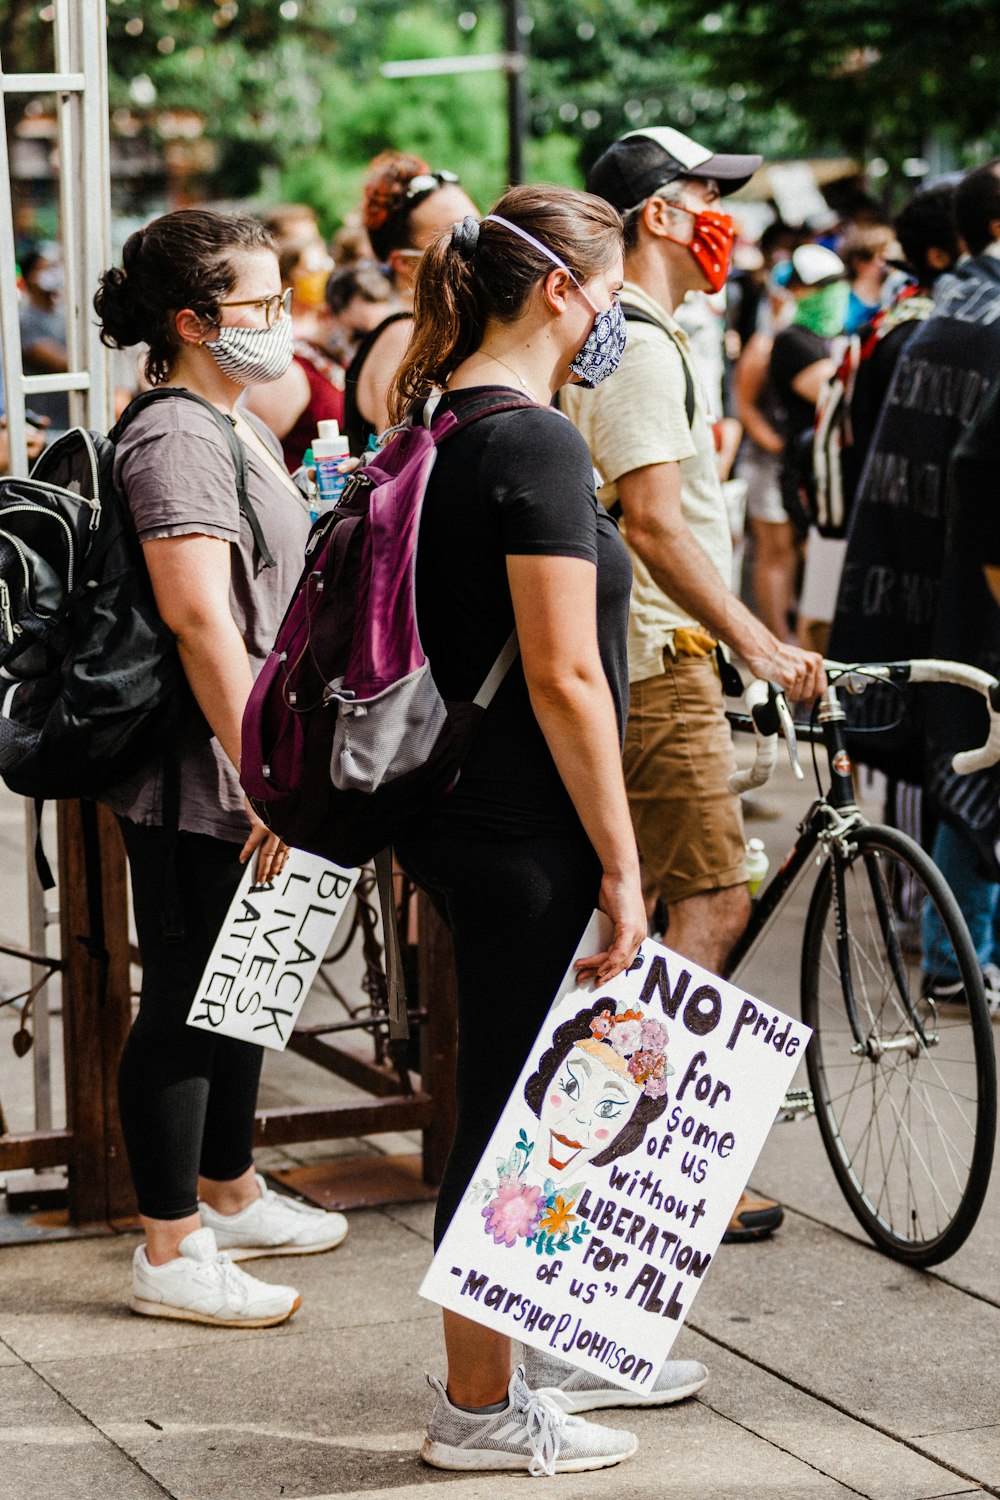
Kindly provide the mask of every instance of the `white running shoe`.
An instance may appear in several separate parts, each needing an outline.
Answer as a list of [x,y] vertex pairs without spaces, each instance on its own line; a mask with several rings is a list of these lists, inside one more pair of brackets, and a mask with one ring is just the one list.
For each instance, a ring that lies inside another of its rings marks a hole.
[[234,1262],[277,1255],[300,1255],[324,1252],[338,1246],[348,1235],[348,1222],[342,1214],[323,1210],[270,1190],[259,1175],[256,1179],[261,1196],[235,1215],[221,1214],[202,1201],[199,1205],[202,1223],[213,1231],[220,1249],[227,1251]]
[[420,1456],[427,1464],[441,1469],[493,1471],[525,1470],[535,1477],[610,1467],[633,1455],[639,1440],[630,1432],[611,1429],[562,1412],[560,1408],[527,1387],[522,1366],[517,1368],[510,1379],[507,1405],[499,1412],[478,1414],[453,1406],[442,1383],[430,1375],[427,1380],[439,1396],[430,1418]]
[[301,1305],[301,1296],[291,1287],[263,1282],[236,1267],[228,1255],[218,1250],[212,1230],[204,1227],[187,1235],[180,1243],[178,1258],[155,1268],[149,1263],[144,1244],[136,1250],[133,1260],[133,1286],[130,1308],[140,1314],[229,1327],[267,1327],[283,1322]]
[[647,1390],[631,1390],[602,1379],[591,1372],[572,1365],[547,1352],[525,1345],[525,1379],[534,1392],[572,1414],[615,1407],[649,1407],[676,1403],[693,1395],[705,1385],[709,1377],[708,1369],[698,1361],[665,1361],[652,1388]]

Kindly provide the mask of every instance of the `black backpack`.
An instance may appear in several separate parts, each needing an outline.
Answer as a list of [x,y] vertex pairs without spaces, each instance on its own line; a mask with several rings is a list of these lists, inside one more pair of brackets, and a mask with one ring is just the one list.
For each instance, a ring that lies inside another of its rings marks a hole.
[[133,418],[150,403],[170,397],[196,401],[216,417],[233,457],[239,506],[251,527],[262,566],[274,566],[247,494],[245,453],[230,420],[208,402],[188,390],[164,386],[136,397],[108,436],[73,428],[41,453],[28,479],[0,478],[0,776],[11,790],[33,799],[94,797],[116,785],[161,751],[181,713],[197,713],[171,634],[160,618],[132,518],[113,480],[114,445]]

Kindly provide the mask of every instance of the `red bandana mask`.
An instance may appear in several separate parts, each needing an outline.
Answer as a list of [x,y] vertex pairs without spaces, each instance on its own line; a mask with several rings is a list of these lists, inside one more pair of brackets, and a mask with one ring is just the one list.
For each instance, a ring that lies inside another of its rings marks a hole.
[[712,292],[719,292],[726,283],[736,231],[734,221],[729,215],[711,210],[693,211],[679,204],[670,204],[670,208],[676,208],[691,215],[694,221],[691,240],[686,242],[667,236],[675,243],[682,244],[689,249],[704,275]]

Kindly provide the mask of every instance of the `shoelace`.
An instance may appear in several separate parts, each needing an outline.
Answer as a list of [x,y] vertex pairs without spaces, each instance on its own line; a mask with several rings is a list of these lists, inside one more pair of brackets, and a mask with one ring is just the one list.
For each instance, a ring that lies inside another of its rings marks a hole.
[[529,1464],[529,1473],[532,1477],[555,1476],[555,1464],[561,1447],[561,1435],[566,1423],[566,1414],[558,1407],[536,1393],[526,1390],[523,1397],[515,1397],[515,1410],[524,1417],[527,1439],[533,1456]]
[[219,1250],[211,1260],[202,1262],[203,1268],[217,1270],[219,1279],[227,1293],[233,1294],[233,1304],[236,1311],[243,1311],[247,1304],[249,1292],[249,1278],[232,1260],[226,1252]]

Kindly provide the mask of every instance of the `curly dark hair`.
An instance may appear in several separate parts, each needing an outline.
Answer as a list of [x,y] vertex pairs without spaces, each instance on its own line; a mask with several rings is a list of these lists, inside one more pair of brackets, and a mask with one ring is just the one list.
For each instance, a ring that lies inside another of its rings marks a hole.
[[[557,1027],[552,1038],[552,1044],[541,1057],[537,1069],[525,1083],[524,1096],[533,1113],[540,1118],[542,1100],[553,1079],[576,1042],[593,1038],[590,1023],[609,1007],[613,1010],[616,1002],[607,997],[597,1000]],[[591,1159],[593,1165],[600,1167],[634,1150],[641,1142],[649,1125],[664,1113],[668,1102],[667,1095],[655,1099],[644,1092],[624,1127],[602,1152]]]
[[124,245],[121,268],[113,267],[103,273],[93,302],[101,325],[100,338],[107,347],[127,348],[143,342],[150,346],[144,369],[152,385],[166,379],[181,347],[173,316],[186,307],[211,319],[236,282],[238,271],[233,259],[233,253],[274,250],[274,240],[261,222],[249,215],[226,214],[204,209],[186,209],[164,214],[128,237]]

